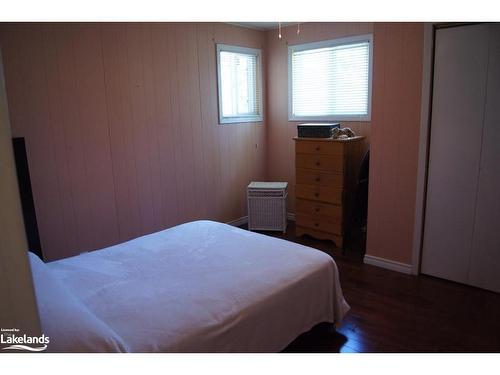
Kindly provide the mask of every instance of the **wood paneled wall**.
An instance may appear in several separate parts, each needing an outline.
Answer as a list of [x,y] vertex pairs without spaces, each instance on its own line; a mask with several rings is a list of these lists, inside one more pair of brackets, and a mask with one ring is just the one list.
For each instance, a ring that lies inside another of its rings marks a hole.
[[46,260],[52,260],[103,247],[191,220],[207,218],[222,221],[234,220],[246,214],[245,186],[252,180],[264,180],[266,176],[266,122],[218,126],[215,43],[219,42],[263,49],[263,67],[266,67],[266,33],[222,24],[122,24],[48,24],[4,24],[0,26],[0,44],[3,52],[9,105],[13,136],[25,137],[41,240]]
[[268,52],[267,82],[268,86],[267,104],[268,140],[268,177],[272,180],[287,181],[291,184],[289,206],[294,211],[294,191],[295,177],[294,144],[291,138],[296,135],[296,122],[288,122],[288,95],[287,44],[298,44],[362,34],[374,33],[374,48],[372,106],[371,122],[342,122],[342,126],[350,126],[357,134],[366,136],[366,147],[370,146],[370,173],[367,254],[411,264],[412,243],[414,223],[421,95],[423,39],[423,24],[397,23],[307,23],[301,25],[300,35],[295,25],[282,30],[283,39],[278,39],[277,31],[269,31],[267,36]]
[[[283,29],[283,39],[278,39],[276,31],[263,32],[221,24],[114,24],[4,24],[0,26],[0,42],[3,51],[10,113],[14,136],[26,137],[41,240],[47,259],[55,259],[102,247],[191,220],[202,218],[228,221],[245,215],[245,185],[252,180],[277,180],[290,182],[289,210],[294,211],[294,152],[292,138],[296,133],[296,123],[287,120],[287,45],[369,33],[374,33],[374,66],[371,122],[342,123],[367,137],[365,145],[371,144],[371,162],[367,254],[407,263],[411,263],[417,165],[422,65],[423,25],[386,23],[302,23],[299,36],[294,25]],[[215,41],[263,49],[266,122],[259,124],[218,125],[215,62]]]

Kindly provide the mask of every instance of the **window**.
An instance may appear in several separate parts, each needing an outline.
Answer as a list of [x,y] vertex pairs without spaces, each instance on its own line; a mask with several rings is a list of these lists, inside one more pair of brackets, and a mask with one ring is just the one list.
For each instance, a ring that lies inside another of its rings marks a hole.
[[217,44],[217,66],[218,82],[219,104],[219,120],[220,124],[229,123],[252,122],[262,121],[261,80],[261,50],[255,49]]
[[289,120],[369,121],[371,114],[372,42],[372,35],[354,37],[292,46],[288,48],[289,80]]

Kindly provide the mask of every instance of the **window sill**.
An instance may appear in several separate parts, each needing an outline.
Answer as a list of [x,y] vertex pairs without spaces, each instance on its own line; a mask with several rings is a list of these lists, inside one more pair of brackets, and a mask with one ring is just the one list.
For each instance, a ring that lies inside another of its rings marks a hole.
[[263,117],[261,116],[255,116],[253,117],[247,117],[227,118],[220,118],[219,120],[219,124],[222,125],[227,124],[248,123],[254,123],[263,122]]

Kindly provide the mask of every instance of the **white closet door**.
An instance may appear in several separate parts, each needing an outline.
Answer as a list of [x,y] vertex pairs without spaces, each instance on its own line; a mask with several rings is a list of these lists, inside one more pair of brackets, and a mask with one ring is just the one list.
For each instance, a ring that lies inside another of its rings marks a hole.
[[421,271],[426,274],[466,283],[468,279],[469,264],[472,246],[473,228],[479,168],[486,85],[488,53],[488,25],[474,25],[436,30],[433,95],[429,163],[424,235]]
[[470,258],[469,284],[500,292],[500,24],[490,25],[488,76],[485,107],[483,136],[476,212],[471,259]]

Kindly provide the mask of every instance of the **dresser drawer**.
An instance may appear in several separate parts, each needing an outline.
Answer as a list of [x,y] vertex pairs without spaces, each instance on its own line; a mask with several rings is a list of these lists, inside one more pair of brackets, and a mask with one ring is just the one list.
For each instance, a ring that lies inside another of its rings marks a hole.
[[301,227],[314,229],[315,230],[331,233],[337,234],[341,235],[341,224],[332,220],[328,217],[316,216],[312,216],[300,213],[296,213],[296,225]]
[[307,200],[301,199],[296,199],[296,212],[298,213],[310,215],[319,215],[325,217],[329,217],[333,221],[338,223],[342,222],[342,206],[314,201]]
[[314,141],[301,140],[296,142],[296,153],[312,154],[335,155],[342,156],[344,151],[343,144],[340,142]]
[[311,200],[319,201],[329,203],[338,204],[342,204],[342,190],[334,188],[328,187],[310,185],[296,184],[296,197]]
[[330,173],[317,170],[306,169],[296,168],[296,184],[317,185],[333,187],[340,189],[344,188],[343,187],[343,175],[338,173]]
[[344,161],[342,156],[328,155],[296,154],[296,167],[298,168],[320,170],[324,171],[342,173],[344,165]]

